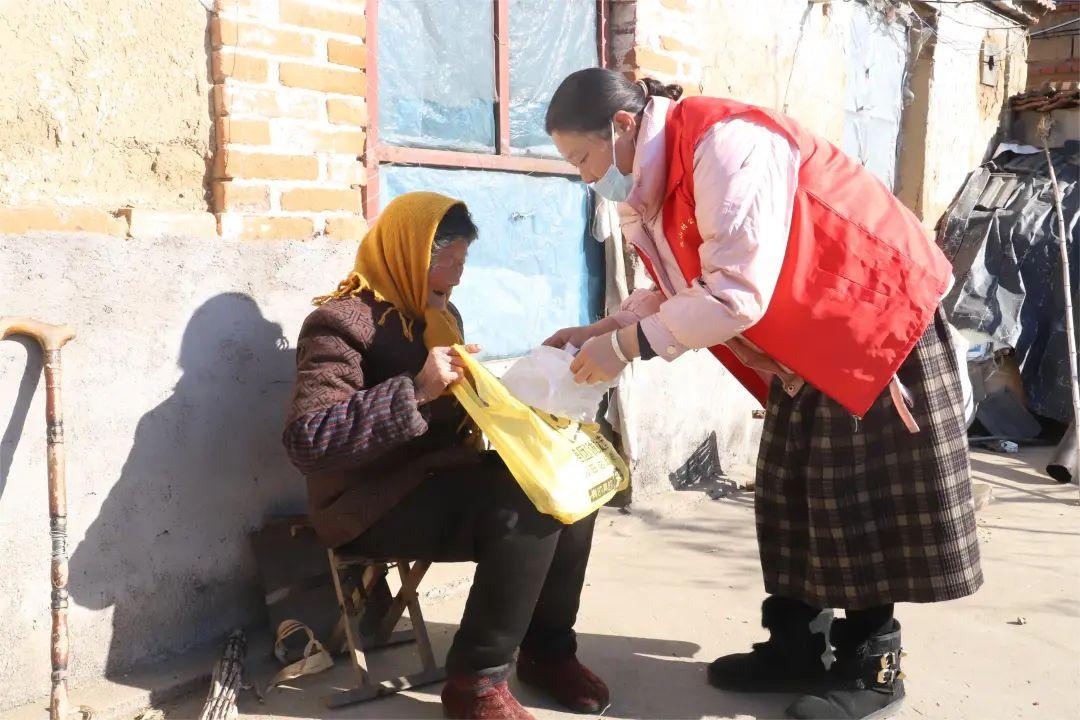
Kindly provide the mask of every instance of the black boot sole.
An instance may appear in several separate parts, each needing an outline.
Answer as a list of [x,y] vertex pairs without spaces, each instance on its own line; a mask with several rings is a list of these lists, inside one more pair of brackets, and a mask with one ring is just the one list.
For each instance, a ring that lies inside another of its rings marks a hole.
[[808,694],[821,687],[821,680],[807,680],[796,682],[792,681],[786,684],[767,685],[754,685],[745,683],[738,686],[714,683],[711,679],[707,679],[707,684],[718,691],[743,694],[766,694],[770,693],[791,694]]
[[[906,698],[905,694],[888,705],[875,712],[860,719],[861,720],[886,720],[901,709],[905,703]],[[796,718],[790,712],[790,707],[784,714],[789,718]]]

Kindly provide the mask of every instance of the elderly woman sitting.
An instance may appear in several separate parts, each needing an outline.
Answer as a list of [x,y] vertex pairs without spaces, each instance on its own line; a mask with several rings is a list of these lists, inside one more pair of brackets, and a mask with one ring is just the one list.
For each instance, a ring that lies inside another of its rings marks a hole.
[[531,718],[508,690],[506,679],[514,651],[521,646],[516,668],[521,681],[546,691],[567,707],[582,712],[598,712],[609,702],[607,686],[576,659],[575,621],[591,545],[595,515],[568,527],[536,511],[497,456],[480,451],[476,430],[446,388],[462,378],[461,360],[449,346],[462,342],[461,318],[450,302],[477,230],[464,203],[433,193],[411,193],[395,199],[384,209],[360,246],[354,271],[333,294],[315,300],[319,307],[306,320],[298,341],[297,376],[284,442],[291,460],[307,477],[310,515],[321,540],[329,546],[367,555],[453,562],[474,561],[478,564],[464,613],[447,659],[448,680],[441,696],[447,716],[454,718]]

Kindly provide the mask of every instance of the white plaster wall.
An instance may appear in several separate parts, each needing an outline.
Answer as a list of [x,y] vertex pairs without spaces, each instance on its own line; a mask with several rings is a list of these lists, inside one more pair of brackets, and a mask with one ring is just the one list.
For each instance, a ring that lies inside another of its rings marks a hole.
[[[263,244],[177,238],[133,242],[101,236],[0,236],[0,314],[28,315],[44,321],[71,323],[78,336],[63,352],[63,391],[68,480],[72,663],[75,682],[122,674],[136,664],[204,642],[258,618],[262,604],[246,534],[271,513],[304,510],[305,484],[287,461],[279,440],[294,371],[293,344],[313,295],[332,289],[352,264],[353,245],[321,242]],[[44,425],[44,387],[39,350],[28,342],[0,341],[0,618],[0,710],[47,693],[49,673],[49,544]]]

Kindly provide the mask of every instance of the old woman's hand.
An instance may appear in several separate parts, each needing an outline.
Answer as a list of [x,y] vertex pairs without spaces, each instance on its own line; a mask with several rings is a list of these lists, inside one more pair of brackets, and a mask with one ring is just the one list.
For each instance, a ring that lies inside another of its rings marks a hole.
[[[464,377],[464,361],[453,348],[445,347],[437,347],[430,350],[426,361],[422,369],[414,380],[416,388],[416,397],[418,405],[423,405],[431,402],[443,395],[448,387]],[[466,345],[465,350],[472,355],[478,353],[482,348],[478,345]]]

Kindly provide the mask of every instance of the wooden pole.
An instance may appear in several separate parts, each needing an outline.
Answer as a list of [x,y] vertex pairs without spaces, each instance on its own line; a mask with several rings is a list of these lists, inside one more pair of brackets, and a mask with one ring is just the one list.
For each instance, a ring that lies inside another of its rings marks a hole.
[[1076,449],[1077,453],[1075,467],[1080,468],[1080,381],[1078,381],[1076,332],[1074,322],[1067,238],[1062,205],[1062,196],[1051,157],[1048,142],[1051,119],[1048,114],[1041,121],[1040,128],[1048,165],[1057,224],[1062,276],[1065,299],[1065,327],[1067,342],[1073,412],[1073,429],[1077,437]]

